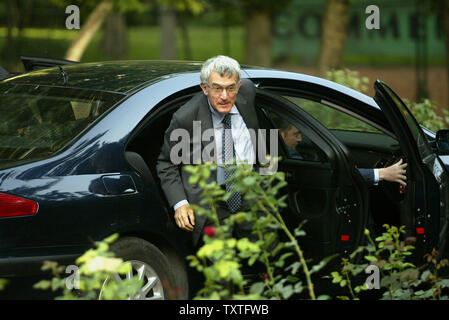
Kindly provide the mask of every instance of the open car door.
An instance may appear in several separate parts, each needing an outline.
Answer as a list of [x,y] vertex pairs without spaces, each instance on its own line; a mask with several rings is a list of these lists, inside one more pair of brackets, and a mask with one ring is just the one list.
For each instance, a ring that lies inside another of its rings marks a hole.
[[423,131],[410,111],[399,97],[383,81],[377,80],[374,85],[376,92],[374,99],[383,111],[392,129],[395,133],[407,162],[407,186],[401,212],[401,224],[406,226],[406,237],[415,240],[416,253],[415,258],[420,259],[424,254],[429,253],[435,248],[438,252],[438,257],[447,256],[444,252],[448,250],[447,239],[447,233],[449,213],[448,209],[448,174],[441,160],[432,150]]
[[[302,229],[306,231],[306,236],[299,239],[307,258],[312,258],[316,264],[322,259],[337,253],[343,255],[349,254],[359,246],[365,238],[363,232],[367,222],[368,212],[368,196],[367,187],[363,179],[349,159],[349,152],[343,144],[323,125],[307,113],[299,108],[295,104],[279,95],[259,88],[256,100],[259,122],[263,129],[278,129],[282,127],[281,122],[288,122],[292,130],[300,130],[302,137],[300,153],[296,154],[289,153],[284,139],[279,133],[278,138],[279,154],[283,159],[279,164],[278,170],[286,173],[286,180],[288,184],[284,191],[288,196],[288,206],[282,213],[291,228],[296,228],[302,221],[307,221]],[[338,259],[333,260],[338,263]]]

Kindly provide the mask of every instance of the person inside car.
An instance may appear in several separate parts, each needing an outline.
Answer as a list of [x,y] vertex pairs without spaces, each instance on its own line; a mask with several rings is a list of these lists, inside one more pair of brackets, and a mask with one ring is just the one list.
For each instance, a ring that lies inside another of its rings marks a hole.
[[[393,165],[383,168],[376,168],[372,169],[362,168],[357,168],[365,180],[369,183],[376,185],[381,181],[397,182],[403,186],[406,186],[406,171],[407,163],[402,163],[403,159],[401,159]],[[302,140],[302,134],[299,129],[294,126],[289,122],[283,119],[279,119],[278,124],[279,132],[286,146],[287,152],[289,157],[295,159],[304,160],[304,158],[298,150],[297,148]]]

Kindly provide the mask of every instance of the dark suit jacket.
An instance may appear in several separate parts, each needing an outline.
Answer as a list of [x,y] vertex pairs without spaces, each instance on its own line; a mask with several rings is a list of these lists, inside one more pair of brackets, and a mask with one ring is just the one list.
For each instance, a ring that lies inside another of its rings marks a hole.
[[[213,125],[211,111],[206,97],[202,92],[197,94],[177,111],[173,115],[171,122],[165,133],[163,146],[156,165],[158,175],[161,181],[161,185],[170,206],[172,207],[180,201],[186,199],[192,204],[200,205],[200,199],[202,191],[200,187],[189,184],[189,173],[182,169],[186,163],[182,163],[178,165],[173,164],[170,158],[170,152],[172,148],[179,141],[170,141],[170,135],[173,130],[182,128],[188,131],[190,138],[190,147],[188,156],[184,155],[190,162],[189,164],[194,164],[193,155],[202,154],[203,149],[212,142],[214,142],[214,137],[209,141],[201,142],[201,148],[200,152],[193,150],[193,121],[201,121],[201,133],[208,129],[213,129]],[[242,85],[236,98],[236,106],[248,129],[259,130],[259,124],[254,106],[255,88],[250,80],[242,79]],[[193,244],[197,244],[206,221],[205,215],[195,215],[195,225],[193,233]],[[209,181],[216,181],[216,171],[211,174]],[[257,142],[251,134],[253,147],[256,148]],[[256,150],[254,148],[256,157],[257,155]]]
[[367,183],[368,182],[370,184],[374,184],[374,170],[372,169],[360,169],[360,168],[358,169],[360,173]]

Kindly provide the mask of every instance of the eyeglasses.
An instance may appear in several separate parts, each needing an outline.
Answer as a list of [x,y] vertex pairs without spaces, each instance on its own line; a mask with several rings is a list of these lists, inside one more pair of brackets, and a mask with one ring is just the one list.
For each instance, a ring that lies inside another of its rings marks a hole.
[[208,87],[211,89],[212,93],[216,94],[216,95],[220,94],[225,90],[227,94],[233,94],[237,93],[238,89],[239,89],[236,83],[225,88],[217,85],[207,86]]

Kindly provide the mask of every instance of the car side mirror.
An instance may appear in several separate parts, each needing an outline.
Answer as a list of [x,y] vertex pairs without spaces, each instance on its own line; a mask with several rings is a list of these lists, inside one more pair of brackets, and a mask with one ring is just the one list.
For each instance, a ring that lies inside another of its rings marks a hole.
[[449,155],[449,130],[447,129],[443,129],[445,130],[439,130],[436,134],[436,145],[438,152],[439,155]]

